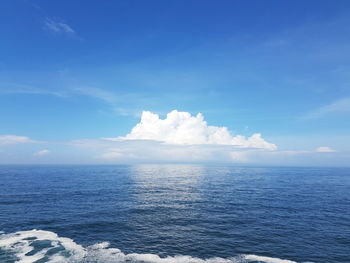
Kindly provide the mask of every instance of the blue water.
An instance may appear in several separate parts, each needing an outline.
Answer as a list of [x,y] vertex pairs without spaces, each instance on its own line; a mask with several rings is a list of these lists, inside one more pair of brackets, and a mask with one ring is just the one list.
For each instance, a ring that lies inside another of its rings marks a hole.
[[[319,263],[350,262],[350,168],[253,168],[222,166],[178,165],[140,165],[136,166],[0,166],[0,230],[4,232],[0,237],[0,262],[13,262],[26,259],[30,262],[48,262],[55,253],[62,257],[56,262],[160,262],[161,258],[168,257],[166,262],[196,262],[200,259],[207,259],[211,262],[273,262],[315,262]],[[62,241],[63,237],[80,247],[72,249]],[[28,258],[35,254],[39,255],[36,260]],[[10,242],[13,236],[20,240]],[[110,242],[106,244],[95,245],[102,242]],[[36,232],[32,229],[45,230]],[[75,252],[78,259],[73,258]]]

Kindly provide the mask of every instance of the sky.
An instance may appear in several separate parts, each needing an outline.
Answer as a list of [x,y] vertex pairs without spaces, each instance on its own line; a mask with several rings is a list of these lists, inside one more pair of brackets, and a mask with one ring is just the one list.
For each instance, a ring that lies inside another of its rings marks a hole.
[[254,165],[350,166],[350,2],[346,0],[329,1],[315,0],[256,1],[250,0],[211,1],[203,0],[156,1],[128,0],[75,0],[3,0],[0,5],[0,164],[109,164],[132,163],[220,163]]

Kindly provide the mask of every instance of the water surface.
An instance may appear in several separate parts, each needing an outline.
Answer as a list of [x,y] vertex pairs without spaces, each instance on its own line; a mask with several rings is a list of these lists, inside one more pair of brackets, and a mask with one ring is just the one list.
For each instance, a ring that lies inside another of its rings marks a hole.
[[[140,165],[136,166],[0,166],[0,230],[4,232],[0,238],[0,262],[14,262],[21,259],[39,263],[48,261],[69,262],[203,262],[199,259],[207,259],[211,262],[336,262],[341,263],[350,262],[350,168],[257,168],[222,166],[180,165]],[[35,229],[44,231],[31,231]]]

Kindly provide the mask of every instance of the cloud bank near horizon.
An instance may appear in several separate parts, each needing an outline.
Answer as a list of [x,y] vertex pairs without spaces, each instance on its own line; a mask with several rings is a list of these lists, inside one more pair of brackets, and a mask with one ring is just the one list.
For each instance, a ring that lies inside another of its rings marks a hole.
[[150,140],[163,142],[168,144],[179,145],[228,145],[241,148],[252,148],[270,150],[276,150],[277,146],[264,140],[260,133],[255,133],[251,136],[247,137],[240,135],[232,135],[226,127],[210,126],[204,119],[203,115],[199,112],[196,116],[192,116],[189,112],[182,112],[174,110],[166,114],[166,118],[162,119],[156,114],[149,111],[143,111],[142,113],[140,122],[133,127],[130,133],[123,137],[111,138],[106,138],[110,140]]
[[[26,136],[8,135],[0,135],[0,163],[28,163],[71,163],[82,164],[86,163],[107,164],[170,163],[226,163],[268,165],[325,165],[337,161],[341,165],[347,164],[349,157],[349,152],[339,152],[328,146],[321,146],[315,149],[303,150],[278,150],[276,145],[267,141],[258,132],[249,137],[233,134],[225,127],[221,127],[208,125],[201,112],[194,116],[189,113],[173,110],[162,119],[159,115],[148,111],[143,111],[140,121],[124,136],[112,138],[78,139],[61,142],[54,142],[34,140]],[[46,158],[37,158],[42,156]]]

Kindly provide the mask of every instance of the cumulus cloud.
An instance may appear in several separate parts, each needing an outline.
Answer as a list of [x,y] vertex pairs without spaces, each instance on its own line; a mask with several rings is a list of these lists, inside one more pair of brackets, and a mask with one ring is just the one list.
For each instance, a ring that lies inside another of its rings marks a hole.
[[75,145],[79,146],[99,148],[103,152],[97,155],[97,159],[110,162],[184,162],[224,162],[245,163],[250,161],[251,151],[269,151],[277,149],[276,145],[268,142],[263,139],[259,133],[254,134],[250,137],[246,137],[241,135],[232,135],[226,127],[209,126],[204,119],[203,115],[199,113],[194,116],[187,112],[180,112],[173,109],[163,120],[158,115],[148,111],[142,113],[140,122],[134,126],[128,134],[122,137],[112,138],[107,138],[97,141],[74,141]]
[[318,148],[317,147],[316,152],[337,152],[335,150],[329,147],[323,146]]
[[175,145],[228,145],[243,148],[255,148],[271,150],[275,150],[277,149],[276,145],[268,142],[263,139],[259,133],[256,133],[249,137],[247,137],[240,135],[232,135],[226,127],[209,126],[200,112],[196,116],[192,116],[189,112],[181,112],[174,110],[167,114],[166,119],[161,119],[158,114],[143,110],[140,122],[132,129],[130,133],[123,137],[111,138],[108,140],[148,140],[159,141]]
[[42,156],[46,155],[50,153],[50,151],[46,149],[44,149],[39,151],[35,153],[34,152],[34,156]]
[[0,145],[20,144],[25,143],[31,143],[36,142],[25,136],[9,135],[0,135]]

